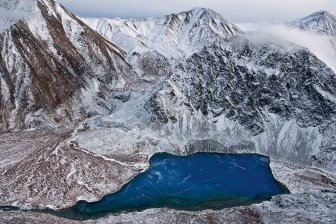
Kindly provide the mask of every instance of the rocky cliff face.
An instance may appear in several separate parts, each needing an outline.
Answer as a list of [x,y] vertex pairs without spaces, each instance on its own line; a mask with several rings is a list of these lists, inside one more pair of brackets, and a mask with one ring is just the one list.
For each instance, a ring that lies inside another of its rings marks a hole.
[[[260,35],[253,35],[245,37],[238,37],[230,43],[206,48],[201,52],[193,55],[184,63],[180,64],[179,68],[170,76],[166,86],[161,89],[171,96],[166,98],[175,105],[177,101],[189,109],[184,111],[196,112],[200,110],[205,115],[211,114],[216,117],[222,114],[229,118],[239,121],[256,135],[263,131],[261,118],[262,112],[278,114],[287,118],[294,116],[302,127],[316,126],[331,118],[335,111],[333,107],[336,102],[332,96],[336,88],[336,76],[326,65],[305,49],[284,43],[269,42],[259,43],[250,39],[266,38]],[[166,123],[170,120],[176,120],[174,107],[170,103],[161,111],[156,111],[157,119]],[[154,95],[164,96],[162,91]],[[165,87],[171,87],[169,92]],[[184,102],[178,101],[178,98],[184,100]],[[173,111],[166,113],[169,109]]]
[[[273,37],[253,34],[234,38],[231,42],[226,42],[220,45],[205,48],[199,53],[193,55],[181,64],[153,95],[146,105],[152,116],[153,121],[158,121],[164,124],[175,126],[182,136],[194,136],[187,131],[196,132],[197,123],[203,136],[221,136],[216,138],[225,146],[230,146],[227,133],[221,133],[220,128],[230,128],[230,124],[222,121],[228,119],[240,125],[241,129],[249,132],[243,139],[254,143],[257,150],[274,156],[278,155],[290,159],[312,163],[314,153],[318,153],[324,147],[335,147],[333,125],[336,119],[335,113],[336,101],[334,94],[336,90],[336,77],[332,70],[319,60],[307,50]],[[284,123],[279,128],[273,122],[275,118]],[[325,130],[329,130],[329,134],[324,135]],[[313,131],[314,127],[320,131]],[[285,123],[290,121],[296,124]],[[239,134],[234,137],[239,139]],[[273,137],[265,137],[269,134]]]
[[[1,50],[0,59],[0,129],[4,131],[19,128],[29,128],[33,126],[38,126],[46,120],[52,123],[58,123],[62,121],[71,121],[79,117],[86,117],[92,111],[88,108],[75,105],[73,100],[82,101],[80,91],[84,92],[92,87],[93,80],[95,80],[96,92],[102,92],[103,87],[109,87],[110,90],[124,88],[129,84],[134,77],[134,73],[124,59],[125,53],[116,46],[106,40],[86,25],[70,12],[52,0],[30,0],[30,9],[20,18],[0,33],[0,46]],[[9,7],[20,12],[20,6],[28,1],[1,1],[2,11]],[[102,93],[100,101],[104,101],[104,93]],[[100,99],[91,99],[95,102]]]

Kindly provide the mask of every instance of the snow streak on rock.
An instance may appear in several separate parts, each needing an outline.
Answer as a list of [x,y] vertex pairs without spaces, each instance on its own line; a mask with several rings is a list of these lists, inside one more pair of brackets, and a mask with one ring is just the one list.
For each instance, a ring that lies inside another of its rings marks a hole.
[[[62,6],[52,0],[38,0],[29,14],[24,16],[9,28],[0,33],[0,80],[1,84],[0,95],[0,129],[4,131],[16,128],[27,128],[35,126],[41,126],[46,120],[50,123],[58,123],[62,121],[72,122],[74,119],[88,116],[95,111],[80,105],[74,105],[73,100],[82,101],[81,97],[77,96],[80,90],[86,91],[91,85],[91,80],[97,80],[97,92],[100,96],[91,96],[98,98],[91,101],[104,101],[104,94],[108,95],[103,89],[113,90],[126,88],[134,76],[129,65],[124,60],[125,55],[123,51],[100,36]],[[106,109],[103,102],[101,107]],[[18,4],[25,1],[21,0]]]

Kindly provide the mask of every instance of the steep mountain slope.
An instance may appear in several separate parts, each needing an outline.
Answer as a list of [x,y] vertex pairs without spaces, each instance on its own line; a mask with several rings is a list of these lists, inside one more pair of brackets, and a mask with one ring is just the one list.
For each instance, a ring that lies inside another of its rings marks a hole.
[[[86,102],[97,101],[96,99],[82,99],[85,94],[95,82],[94,91],[99,92],[105,87],[112,90],[126,87],[134,77],[134,73],[124,59],[125,53],[117,47],[106,40],[86,25],[61,5],[52,0],[31,0],[27,1],[21,0],[13,1],[1,0],[1,11],[11,9],[15,15],[0,34],[0,112],[0,130],[4,131],[16,128],[28,128],[35,125],[39,126],[44,119],[53,122],[70,121],[77,117],[86,117],[91,112],[90,108],[82,106],[76,107],[71,101],[75,98],[79,101],[85,100],[82,105]],[[30,5],[30,9],[21,10],[24,5]],[[100,101],[104,102],[104,94],[101,94]]]
[[[249,142],[256,151],[310,165],[314,162],[320,162],[324,168],[335,170],[334,163],[336,145],[334,128],[336,119],[336,74],[307,50],[286,42],[273,36],[251,34],[235,38],[231,42],[206,48],[201,52],[190,57],[186,62],[181,64],[146,104],[146,108],[153,114],[152,119],[171,127],[170,132],[187,140],[206,139],[218,141],[222,147],[226,148],[234,146],[243,149],[242,144]],[[204,145],[201,141],[192,145],[192,150],[204,150]]]
[[181,58],[185,56],[189,56],[194,53],[199,51],[204,47],[223,39],[227,39],[241,32],[234,24],[227,21],[219,14],[207,9],[201,8],[196,8],[189,11],[168,15],[164,17],[152,18],[140,20],[104,19],[84,19],[90,27],[96,30],[106,38],[117,45],[130,54],[134,52],[139,52],[151,50],[156,50],[161,54],[168,58]]

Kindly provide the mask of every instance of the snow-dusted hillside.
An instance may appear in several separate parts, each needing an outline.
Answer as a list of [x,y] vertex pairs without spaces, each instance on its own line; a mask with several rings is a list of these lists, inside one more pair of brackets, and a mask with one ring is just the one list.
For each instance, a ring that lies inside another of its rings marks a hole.
[[[336,76],[330,61],[305,46],[306,36],[295,40],[259,32],[245,33],[213,11],[201,8],[157,18],[138,20],[106,19],[80,19],[53,0],[0,0],[0,11],[11,15],[2,14],[0,37],[0,131],[17,131],[0,135],[0,181],[0,205],[11,205],[25,207],[67,207],[82,199],[92,201],[117,190],[126,182],[148,166],[148,158],[158,152],[166,152],[182,155],[203,151],[236,153],[255,152],[270,156],[275,177],[287,185],[292,194],[275,197],[272,201],[246,207],[227,209],[220,211],[187,212],[164,209],[155,209],[137,213],[122,214],[97,221],[108,222],[146,222],[161,223],[168,220],[183,223],[191,219],[201,222],[244,222],[252,220],[256,222],[315,222],[320,219],[331,223],[335,220],[334,216],[336,183]],[[314,34],[330,39],[332,35],[332,19],[322,13],[322,19],[303,19],[296,30],[311,33],[311,29],[317,30]],[[0,211],[0,222],[43,222],[50,219],[58,219],[44,214]]]
[[201,8],[196,8],[190,11],[169,15],[162,17],[139,20],[107,19],[83,19],[89,26],[97,31],[109,40],[117,45],[130,54],[134,52],[141,52],[151,50],[155,50],[166,57],[171,58],[181,58],[192,54],[199,51],[204,47],[223,39],[227,39],[242,32],[234,24],[227,21],[219,14],[207,9]]
[[[12,12],[15,17],[10,27],[5,27],[0,34],[0,47],[1,51],[0,60],[0,130],[6,131],[15,128],[23,128],[38,127],[47,122],[52,123],[57,123],[65,121],[72,122],[76,118],[87,117],[91,113],[104,112],[109,114],[110,108],[105,102],[105,90],[124,89],[135,76],[130,67],[124,60],[125,54],[122,50],[99,35],[62,6],[52,0],[21,0],[19,1],[1,1],[0,8],[8,13]],[[95,108],[89,108],[97,102],[102,106]],[[28,10],[24,7],[27,3],[32,8]],[[100,92],[100,98],[96,95]]]

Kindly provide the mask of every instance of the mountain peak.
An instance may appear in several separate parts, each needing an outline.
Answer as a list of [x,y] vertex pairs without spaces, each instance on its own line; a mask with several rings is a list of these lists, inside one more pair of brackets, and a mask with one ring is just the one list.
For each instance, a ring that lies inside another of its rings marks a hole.
[[191,15],[200,18],[212,18],[216,17],[222,19],[220,20],[224,20],[222,16],[218,13],[210,9],[206,8],[198,7],[196,7],[188,11],[178,13],[177,15]]
[[318,10],[315,14],[326,15],[330,15],[332,14],[325,10],[321,10],[319,12]]
[[291,26],[297,27],[304,30],[309,30],[314,32],[320,34],[335,36],[336,36],[336,17],[327,11],[318,11],[303,18],[293,21],[289,23]]
[[187,11],[186,11],[175,14],[168,15],[167,18],[169,18],[172,16],[177,16],[186,25],[192,23],[196,24],[198,26],[203,26],[200,24],[211,24],[215,26],[219,26],[223,28],[231,35],[235,33],[239,33],[240,31],[241,30],[232,23],[222,17],[222,15],[216,12],[211,9],[199,7],[197,7]]
[[[215,42],[219,42],[230,38],[233,36],[242,32],[236,25],[226,20],[219,14],[210,9],[202,8],[193,8],[192,10],[172,14],[161,17],[157,17],[138,20],[134,19],[128,20],[113,19],[109,20],[103,19],[85,19],[89,26],[103,35],[109,41],[123,47],[126,52],[131,53],[140,49],[151,49],[156,51],[167,58],[183,58],[201,50],[206,46],[210,46]],[[121,29],[124,33],[120,32]]]
[[196,7],[188,11],[189,12],[197,13],[200,12],[204,12],[217,13],[212,10],[207,8],[200,7]]
[[307,22],[314,20],[328,19],[332,18],[335,19],[335,18],[332,14],[327,11],[323,10],[319,11],[318,11],[309,15],[308,16],[301,19],[300,20],[300,21]]

